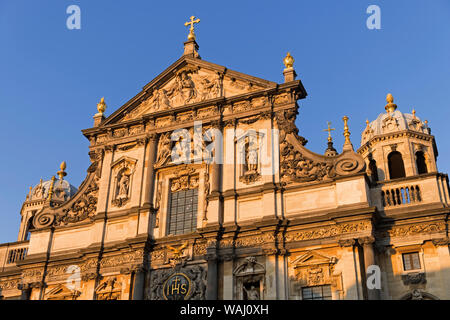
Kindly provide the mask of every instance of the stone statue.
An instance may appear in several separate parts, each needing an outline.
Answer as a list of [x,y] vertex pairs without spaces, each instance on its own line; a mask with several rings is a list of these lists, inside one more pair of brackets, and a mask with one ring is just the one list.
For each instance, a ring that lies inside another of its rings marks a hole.
[[252,142],[252,143],[249,142],[246,149],[246,158],[247,172],[255,172],[257,171],[258,159],[257,148],[256,143]]
[[118,198],[128,198],[129,184],[129,176],[125,174],[122,174],[122,175],[119,182],[119,187]]
[[244,286],[244,289],[247,295],[247,300],[259,300],[260,298],[259,294],[259,290],[255,288],[256,287],[252,285],[250,289],[248,291]]

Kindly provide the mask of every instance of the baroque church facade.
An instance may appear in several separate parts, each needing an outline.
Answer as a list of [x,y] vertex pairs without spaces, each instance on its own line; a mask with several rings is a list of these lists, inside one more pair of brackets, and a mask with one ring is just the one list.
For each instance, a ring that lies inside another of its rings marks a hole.
[[341,154],[334,147],[330,135],[324,155],[306,149],[307,140],[300,135],[295,124],[299,101],[308,95],[293,67],[294,60],[289,53],[284,60],[284,82],[280,84],[244,74],[200,59],[193,26],[198,20],[189,21],[190,32],[181,57],[148,84],[134,97],[108,117],[103,116],[107,105],[103,98],[98,104],[93,127],[82,131],[89,142],[90,163],[85,181],[77,189],[66,180],[65,162],[55,176],[31,188],[21,209],[21,223],[17,242],[0,244],[0,299],[45,300],[195,300],[212,299],[235,300],[296,300],[327,299],[339,300],[388,299],[450,299],[450,263],[448,233],[449,195],[448,175],[436,171],[437,146],[427,122],[412,114],[400,113],[389,93],[384,112],[366,126],[361,139],[361,147],[355,151],[351,142],[347,116],[343,118],[345,142]]

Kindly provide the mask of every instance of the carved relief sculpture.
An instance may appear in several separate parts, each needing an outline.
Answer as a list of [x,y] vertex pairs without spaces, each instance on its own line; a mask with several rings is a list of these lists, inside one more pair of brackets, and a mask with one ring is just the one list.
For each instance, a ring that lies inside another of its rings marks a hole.
[[169,160],[171,157],[171,142],[170,138],[169,133],[165,133],[160,136],[158,144],[157,160],[156,161],[155,166],[158,167],[165,165]]
[[[205,300],[207,277],[206,268],[200,265],[194,265],[173,269],[167,269],[151,270],[151,279],[150,284],[146,292],[145,299],[150,300],[164,300],[173,299],[196,300]],[[184,290],[176,292],[183,292],[183,295],[167,295],[167,287],[170,289],[180,284],[177,279],[173,280],[175,277],[184,278],[185,282],[185,287],[179,288]]]
[[122,286],[121,282],[119,282],[115,276],[104,281],[98,285],[95,289],[96,299],[99,300],[120,300],[121,296]]
[[171,181],[171,191],[174,192],[198,188],[199,180],[199,176],[194,173],[196,173],[195,169],[186,167],[179,170]]

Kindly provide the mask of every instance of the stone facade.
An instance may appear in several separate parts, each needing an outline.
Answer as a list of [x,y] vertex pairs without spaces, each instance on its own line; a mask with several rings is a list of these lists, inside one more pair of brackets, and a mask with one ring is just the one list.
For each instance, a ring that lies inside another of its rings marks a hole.
[[[82,131],[90,142],[89,153],[91,160],[86,179],[77,190],[67,183],[63,185],[63,176],[32,188],[24,204],[18,242],[0,245],[0,296],[5,299],[100,299],[194,299],[307,299],[313,297],[335,299],[450,299],[450,261],[448,235],[449,187],[447,175],[438,173],[436,166],[437,148],[428,126],[416,117],[389,109],[364,130],[361,147],[356,153],[351,145],[346,119],[345,124],[346,145],[339,155],[330,144],[325,156],[314,153],[305,147],[307,140],[299,135],[295,123],[298,107],[297,101],[308,96],[301,81],[297,80],[292,61],[286,64],[284,83],[279,84],[240,73],[200,59],[196,38],[186,41],[184,55],[148,84],[137,95],[107,118],[103,116],[104,104],[94,118],[94,127]],[[389,174],[394,162],[393,151],[402,154],[405,175],[392,180]],[[208,137],[197,144],[188,140],[189,149],[178,148],[186,139],[172,141],[171,134],[175,131],[181,135]],[[369,288],[366,284],[371,277],[370,266],[379,266],[381,288]],[[418,151],[423,153],[427,169],[425,173],[418,171]],[[172,221],[175,214],[184,219]],[[414,268],[406,268],[411,260]]]

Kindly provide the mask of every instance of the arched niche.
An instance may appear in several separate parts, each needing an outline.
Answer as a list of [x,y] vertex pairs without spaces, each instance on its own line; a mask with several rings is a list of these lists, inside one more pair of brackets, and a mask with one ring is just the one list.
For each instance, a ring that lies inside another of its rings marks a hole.
[[235,290],[234,295],[236,300],[264,300],[265,284],[265,273],[266,271],[264,265],[258,263],[255,257],[247,257],[238,267],[234,269],[233,273],[235,285],[234,286]]
[[402,155],[400,152],[396,151],[392,151],[388,156],[389,178],[391,179],[395,179],[402,178],[406,177],[405,169]]

